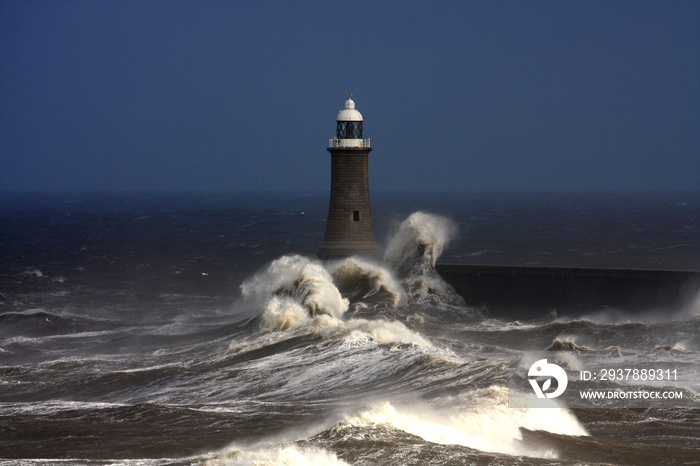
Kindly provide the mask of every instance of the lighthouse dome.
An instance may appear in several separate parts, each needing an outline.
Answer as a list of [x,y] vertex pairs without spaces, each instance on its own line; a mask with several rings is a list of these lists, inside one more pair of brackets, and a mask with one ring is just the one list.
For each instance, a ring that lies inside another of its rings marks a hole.
[[350,98],[348,98],[345,103],[345,108],[340,111],[337,117],[337,121],[363,121],[363,118],[359,111],[355,109],[355,102]]

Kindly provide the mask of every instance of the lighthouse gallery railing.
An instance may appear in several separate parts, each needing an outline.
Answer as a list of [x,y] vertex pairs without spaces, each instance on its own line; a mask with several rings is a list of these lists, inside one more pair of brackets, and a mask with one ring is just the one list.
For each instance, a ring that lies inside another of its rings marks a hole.
[[329,140],[329,147],[335,148],[352,147],[370,147],[370,138],[360,140],[358,139],[345,139],[333,138]]

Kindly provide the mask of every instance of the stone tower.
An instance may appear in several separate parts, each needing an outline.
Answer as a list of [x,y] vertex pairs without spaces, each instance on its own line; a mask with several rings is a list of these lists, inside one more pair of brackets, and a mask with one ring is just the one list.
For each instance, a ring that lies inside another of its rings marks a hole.
[[336,137],[330,140],[328,150],[331,154],[331,188],[329,210],[324,240],[318,251],[318,256],[322,259],[332,259],[354,255],[374,257],[380,257],[380,246],[375,240],[370,207],[368,172],[368,156],[371,149],[369,139],[363,139],[363,118],[359,111],[355,109],[355,102],[349,97],[343,109],[338,113],[337,122]]

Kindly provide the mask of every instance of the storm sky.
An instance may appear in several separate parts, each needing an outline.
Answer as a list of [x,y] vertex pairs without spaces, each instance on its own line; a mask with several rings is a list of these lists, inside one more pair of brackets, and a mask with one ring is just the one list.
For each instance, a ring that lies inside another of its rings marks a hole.
[[373,190],[494,191],[603,191],[700,190],[700,1],[108,1],[100,1],[0,1],[0,190],[118,191],[129,190],[327,190],[330,183],[330,156],[326,148],[335,131],[335,118],[350,92],[364,118],[365,137],[371,138],[370,183]]

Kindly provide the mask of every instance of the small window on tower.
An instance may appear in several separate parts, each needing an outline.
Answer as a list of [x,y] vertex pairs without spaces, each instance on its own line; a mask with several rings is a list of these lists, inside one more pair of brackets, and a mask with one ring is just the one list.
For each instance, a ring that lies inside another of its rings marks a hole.
[[360,219],[360,212],[358,211],[353,211],[353,221],[359,221]]

